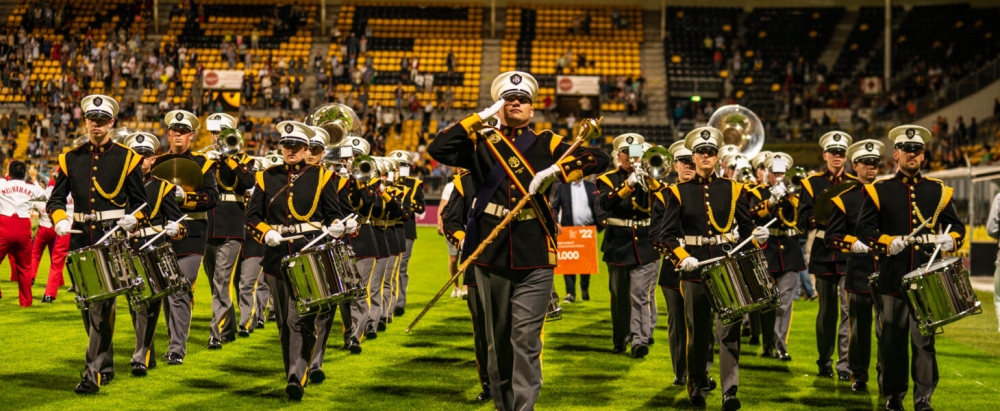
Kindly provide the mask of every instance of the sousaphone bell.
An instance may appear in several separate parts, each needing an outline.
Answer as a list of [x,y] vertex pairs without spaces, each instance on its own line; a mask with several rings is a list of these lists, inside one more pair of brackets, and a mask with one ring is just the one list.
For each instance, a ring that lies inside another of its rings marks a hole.
[[319,107],[306,118],[305,124],[309,126],[317,126],[322,128],[331,136],[327,147],[333,147],[337,146],[349,136],[361,137],[362,133],[362,123],[358,116],[352,109],[345,105],[337,103],[333,103]]
[[723,144],[731,144],[740,148],[740,152],[748,158],[753,158],[763,147],[765,135],[762,122],[754,112],[740,105],[727,105],[719,108],[714,112],[708,121],[708,125],[721,131],[723,138]]

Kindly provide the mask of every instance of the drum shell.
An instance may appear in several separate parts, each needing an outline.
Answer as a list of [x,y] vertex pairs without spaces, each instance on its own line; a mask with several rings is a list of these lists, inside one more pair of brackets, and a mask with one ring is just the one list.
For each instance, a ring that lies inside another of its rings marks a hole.
[[701,276],[713,306],[723,323],[730,324],[742,320],[743,315],[754,311],[774,309],[780,306],[780,297],[773,279],[770,275],[761,249],[755,248],[741,252],[705,266],[702,270]]
[[99,244],[71,251],[67,256],[65,265],[73,283],[77,289],[76,303],[80,309],[85,309],[90,303],[114,298],[127,292],[137,277],[128,247],[124,241],[117,239],[112,239]]
[[142,311],[148,308],[148,304],[181,291],[189,291],[190,287],[180,269],[176,256],[170,243],[164,242],[151,249],[137,252],[133,254],[133,264],[140,280],[129,292],[129,304],[134,311]]
[[347,254],[347,250],[342,247],[343,243],[338,242],[320,245],[284,258],[281,267],[291,284],[298,312],[302,315],[323,313],[328,311],[335,305],[356,300],[365,294],[353,258],[353,254]]
[[957,256],[936,262],[926,270],[922,268],[911,272],[903,277],[902,283],[906,298],[917,321],[918,328],[922,335],[928,336],[934,334],[938,328],[956,321],[966,316],[981,313],[981,305],[971,285],[968,272],[964,267],[963,260]]

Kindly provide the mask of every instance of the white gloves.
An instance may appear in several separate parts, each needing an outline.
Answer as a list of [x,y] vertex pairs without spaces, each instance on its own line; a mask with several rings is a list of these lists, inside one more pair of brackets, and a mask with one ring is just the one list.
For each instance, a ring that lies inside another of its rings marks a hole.
[[851,248],[852,253],[865,254],[870,253],[870,248],[860,240],[856,240],[852,245],[852,250]]
[[769,232],[767,228],[763,227],[756,227],[752,232],[751,236],[759,243],[763,243],[767,241],[769,237]]
[[686,272],[690,272],[695,271],[698,267],[699,262],[697,258],[689,256],[682,260],[679,265],[678,268],[682,271]]
[[179,233],[179,226],[178,222],[168,222],[164,227],[164,231],[165,231],[167,236],[172,237],[176,237]]
[[499,113],[506,101],[502,98],[497,101],[491,106],[478,113],[479,117],[484,120],[488,119]]
[[336,220],[328,227],[327,231],[331,236],[337,238],[341,238],[344,234],[346,230],[345,225],[342,221]]
[[356,233],[358,228],[358,224],[356,220],[352,219],[348,219],[344,224],[346,234],[354,234]]
[[126,215],[119,220],[118,220],[117,224],[123,229],[130,232],[136,228],[137,224],[137,220],[134,216],[130,215]]
[[776,202],[780,200],[787,194],[787,188],[783,182],[775,186],[770,189],[770,192]]
[[68,218],[60,221],[55,224],[54,229],[58,236],[62,236],[68,234],[72,228],[72,222]]
[[638,181],[639,178],[635,172],[633,171],[629,176],[626,182],[626,183],[629,187],[633,187]]
[[175,197],[179,199],[182,199],[186,197],[186,193],[184,189],[180,186],[176,186],[175,189]]
[[273,247],[278,246],[282,242],[283,238],[281,234],[274,230],[266,232],[264,239],[266,245]]
[[954,250],[954,239],[950,235],[945,233],[946,234],[939,234],[935,239],[935,243],[941,246],[941,250],[949,252]]
[[558,164],[553,164],[553,165],[535,174],[535,175],[528,187],[529,194],[534,194],[540,191],[544,191],[555,178],[560,171]]
[[216,151],[212,150],[205,153],[206,158],[207,158],[212,161],[216,161],[220,158],[220,153]]
[[897,254],[903,251],[906,247],[906,246],[902,238],[898,236],[893,238],[888,248],[888,255],[892,256]]
[[464,239],[462,239],[459,244],[458,247],[459,252],[464,250]]

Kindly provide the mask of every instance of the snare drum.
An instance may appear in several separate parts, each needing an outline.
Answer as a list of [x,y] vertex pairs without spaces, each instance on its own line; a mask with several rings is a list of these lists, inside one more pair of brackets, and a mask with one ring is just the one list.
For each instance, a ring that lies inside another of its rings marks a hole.
[[112,238],[103,243],[75,250],[68,254],[65,265],[77,290],[75,300],[79,309],[86,309],[90,303],[114,298],[127,292],[137,279],[137,275],[127,243],[122,238]]
[[927,336],[937,333],[939,328],[967,316],[982,313],[981,305],[971,285],[968,271],[964,267],[963,261],[959,256],[937,261],[929,267],[915,270],[904,276],[902,280],[903,288],[917,322],[918,328],[922,335]]
[[[340,303],[357,300],[357,293],[356,288],[361,285],[360,276],[355,277],[349,272],[340,271],[346,268],[347,262],[342,261],[345,252],[339,241],[315,246],[308,250],[286,257],[282,261],[282,269],[289,279],[291,284],[299,315],[317,314],[329,311],[334,306]],[[356,265],[352,274],[357,274]]]
[[341,241],[336,241],[328,244],[331,248],[334,255],[334,260],[337,264],[337,272],[340,276],[347,299],[352,302],[367,298],[367,285],[360,274],[357,268],[355,254],[352,247],[348,243]]
[[149,304],[169,295],[182,291],[189,291],[190,287],[179,267],[176,256],[169,242],[164,242],[158,246],[133,254],[133,264],[138,274],[139,282],[128,292],[128,301],[133,311],[142,311],[147,309]]
[[703,267],[701,275],[704,284],[710,295],[710,301],[724,324],[731,324],[743,320],[743,315],[754,311],[774,309],[780,306],[780,297],[775,284],[768,271],[762,250],[755,247],[749,250],[740,252]]

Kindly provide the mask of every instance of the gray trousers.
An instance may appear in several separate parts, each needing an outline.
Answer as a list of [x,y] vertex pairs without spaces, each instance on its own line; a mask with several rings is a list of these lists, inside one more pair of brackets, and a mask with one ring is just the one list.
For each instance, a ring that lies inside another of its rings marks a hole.
[[[166,318],[169,340],[168,353],[178,354],[182,359],[186,354],[186,346],[192,317],[193,297],[193,291],[179,292],[166,297],[166,304],[163,304],[164,314]],[[202,255],[191,254],[178,258],[178,264],[185,279],[192,287],[196,280],[201,263]]]
[[400,309],[405,309],[406,301],[406,296],[408,284],[408,266],[412,253],[414,242],[412,239],[406,239],[406,251],[401,256],[401,260],[398,275],[398,287],[395,305],[393,310]]
[[368,284],[369,289],[368,298],[359,300],[351,303],[351,315],[350,338],[353,338],[360,342],[363,338],[363,335],[369,319],[372,303],[370,290],[372,276],[377,265],[377,259],[372,257],[361,259],[356,261],[358,271],[362,278],[362,281]]
[[[262,306],[257,300],[260,296],[258,290],[264,282],[261,264],[262,257],[252,257],[240,261],[240,269],[238,303],[240,314],[239,326],[248,330],[253,330],[256,326],[258,315],[258,307],[263,311]],[[264,297],[265,303],[266,306],[266,297]],[[262,288],[266,289],[266,285]]]
[[[661,287],[665,298],[668,320],[668,341],[672,367],[675,377],[687,377],[687,357],[686,353],[687,335],[684,298],[680,290],[667,287]],[[706,373],[710,373],[712,364],[714,359],[714,343],[710,343],[707,350]]]
[[291,284],[285,279],[270,276],[266,276],[266,281],[274,297],[276,318],[285,369],[288,382],[298,381],[304,388],[307,384],[307,373],[309,364],[312,359],[316,340],[316,333],[314,321],[317,315],[300,316],[296,309],[296,302],[292,294]]
[[479,380],[483,387],[488,389],[489,379],[488,365],[489,361],[489,344],[487,340],[487,335],[484,307],[482,300],[478,293],[476,286],[470,284],[467,301],[473,326],[474,351]]
[[266,276],[261,270],[258,277],[257,287],[255,293],[255,303],[256,307],[254,310],[255,325],[254,326],[256,329],[256,323],[263,323],[267,318],[267,310],[274,311],[275,304],[268,285],[266,281]]
[[[903,400],[908,390],[910,369],[912,365],[912,376],[914,383],[914,403],[925,402],[929,404],[939,379],[934,336],[921,336],[908,304],[904,299],[882,294],[881,299],[883,307],[880,317],[882,324],[882,332],[879,343],[883,364],[883,389],[887,398]],[[912,348],[913,358],[909,359],[909,352]]]
[[376,259],[368,284],[368,292],[369,308],[366,324],[361,332],[364,333],[368,328],[375,330],[375,325],[382,316],[383,306],[383,290],[386,274],[391,272],[387,267],[394,257]]
[[392,314],[395,304],[395,298],[397,290],[399,267],[401,259],[401,255],[397,255],[388,257],[384,278],[382,284],[382,298],[380,314],[377,321],[386,322]]
[[[845,276],[837,275],[833,276],[824,275],[816,277],[816,290],[819,300],[819,308],[816,323],[816,336],[818,355],[817,364],[821,366],[830,366],[833,362],[831,358],[836,347],[838,351],[838,359],[835,366],[837,372],[850,372],[847,361],[850,329],[848,314],[847,293],[844,288]],[[840,319],[840,325],[837,324],[838,314]]]
[[490,386],[496,408],[500,411],[517,410],[532,410],[538,398],[542,384],[541,356],[542,347],[541,334],[553,285],[553,269],[514,270],[481,266],[476,269],[477,287],[485,309],[487,338],[489,345],[488,367],[490,379]]
[[81,311],[89,339],[88,347],[85,358],[86,362],[84,377],[99,385],[100,385],[100,373],[113,373],[114,369],[112,340],[114,331],[116,304],[114,299],[110,299],[89,304],[88,309]]
[[650,340],[653,336],[658,322],[658,310],[655,289],[663,259],[662,258],[658,260],[657,259],[648,294],[648,302],[650,318]]
[[131,365],[142,364],[148,368],[156,363],[154,345],[154,339],[156,326],[160,313],[162,302],[161,298],[149,303],[147,310],[137,312],[130,309],[131,316],[134,327],[136,340],[135,349],[131,359]]
[[775,309],[765,312],[760,312],[761,330],[764,349],[773,348],[784,352],[788,351],[787,342],[795,294],[799,286],[799,277],[797,271],[789,271],[776,279],[781,305]]
[[203,263],[205,270],[211,281],[212,303],[212,316],[209,336],[221,340],[230,341],[234,339],[237,329],[236,318],[231,295],[232,285],[236,261],[240,254],[242,242],[236,239],[209,239],[207,243]]
[[[338,306],[334,306],[331,311],[316,315],[315,324],[316,342],[309,368],[310,372],[314,370],[322,369],[327,344],[337,310]],[[346,326],[352,324],[351,309],[351,303],[344,303],[339,305],[342,323]],[[345,327],[341,330],[346,340],[349,331]]]
[[[688,395],[705,397],[709,391],[708,372],[698,365],[708,362],[708,351],[705,347],[711,347],[713,314],[709,295],[703,284],[696,282],[682,281],[681,286],[684,300],[688,338],[687,351],[688,377]],[[720,370],[722,393],[738,386],[739,377],[740,335],[741,329],[739,323],[727,326],[715,318],[715,338],[720,348]]]
[[611,293],[611,312],[613,331],[613,342],[615,347],[631,345],[635,346],[648,345],[649,339],[653,330],[650,297],[655,297],[653,290],[656,279],[657,269],[657,261],[641,265],[619,266],[608,264],[609,280],[609,285]]
[[[867,382],[869,378],[869,370],[871,359],[871,330],[874,322],[877,339],[881,340],[882,328],[881,322],[874,321],[873,312],[874,307],[871,295],[866,293],[853,293],[849,294],[849,317],[851,333],[849,343],[849,367],[855,381]],[[879,372],[879,379],[881,382],[881,371],[882,367],[881,352],[877,349],[877,363],[876,368]]]

